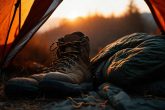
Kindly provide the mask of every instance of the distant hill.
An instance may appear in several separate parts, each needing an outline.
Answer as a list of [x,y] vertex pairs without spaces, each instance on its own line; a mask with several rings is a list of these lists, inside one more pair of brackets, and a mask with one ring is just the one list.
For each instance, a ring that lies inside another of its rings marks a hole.
[[146,31],[153,32],[157,27],[157,25],[151,13],[142,13],[141,16],[142,18],[146,23],[145,27]]
[[152,22],[152,23],[156,24],[154,19],[151,13],[141,13],[142,18]]

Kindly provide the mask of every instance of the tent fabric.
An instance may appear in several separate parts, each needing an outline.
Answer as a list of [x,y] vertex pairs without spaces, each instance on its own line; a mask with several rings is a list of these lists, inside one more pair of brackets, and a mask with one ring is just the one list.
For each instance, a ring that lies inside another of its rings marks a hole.
[[[63,0],[9,0],[4,2],[3,0],[0,0],[0,25],[0,60],[1,66],[4,65],[6,65],[16,54],[21,48],[23,48],[26,43],[30,40],[33,35],[39,28],[49,17],[57,7],[62,1]],[[16,11],[15,16],[13,21],[12,23],[12,19],[14,15],[14,11]],[[18,9],[17,7],[16,9],[16,5],[19,5]],[[11,28],[10,30],[10,26],[11,24]],[[4,11],[7,10],[9,11]],[[9,31],[9,36],[8,34]]]
[[[12,11],[15,0],[9,0],[5,2],[2,1],[4,0],[0,0],[1,4],[0,2],[0,31],[1,29],[0,37],[1,35],[0,40],[0,45],[3,45],[5,41],[5,38],[3,37],[6,37],[10,22],[11,17],[10,14]],[[7,12],[4,10],[9,10]],[[9,43],[11,41],[10,39]]]
[[165,4],[164,0],[145,0],[149,7],[158,25],[162,33],[165,33]]
[[[15,0],[9,0],[5,2],[2,0],[0,0],[0,56],[1,58],[3,53],[4,55],[4,50],[3,48],[6,41],[6,39],[9,27],[11,20],[11,13],[12,13],[15,2]],[[8,44],[8,46],[11,45],[12,40],[13,42],[13,37],[9,37]],[[15,30],[17,28],[13,29],[14,32]],[[8,10],[7,12],[4,10]]]
[[[3,58],[7,53],[7,52],[14,41],[16,41],[15,39],[17,38],[18,32],[20,27],[18,27],[22,24],[21,23],[23,24],[27,16],[32,5],[34,1],[35,0],[30,0],[27,2],[28,1],[26,0],[22,0],[20,3],[18,8],[17,9],[15,8],[16,6],[17,1],[19,3],[17,0],[9,0],[6,2],[5,2],[2,0],[0,0],[1,4],[0,9],[1,7],[0,12],[2,17],[0,19],[0,27],[1,31],[0,36],[1,40],[0,41],[0,60],[2,63]],[[14,23],[11,23],[12,21],[12,19],[14,15],[14,11],[16,11],[15,16],[13,22]],[[9,30],[9,28],[11,24],[12,24],[12,25],[10,31]],[[28,3],[25,3],[27,4],[22,5],[25,1]],[[4,47],[5,43],[5,41],[7,45],[8,46]],[[20,17],[21,15],[21,20],[19,19]],[[8,34],[9,31],[9,34],[10,35],[6,35]],[[4,11],[7,10],[9,11]],[[8,40],[7,38],[8,36]],[[25,5],[27,6],[24,6]]]

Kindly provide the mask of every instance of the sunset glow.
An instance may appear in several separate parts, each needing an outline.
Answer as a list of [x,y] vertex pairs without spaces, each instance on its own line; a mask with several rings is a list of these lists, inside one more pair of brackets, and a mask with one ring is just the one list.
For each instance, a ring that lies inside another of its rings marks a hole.
[[[72,20],[78,17],[85,17],[89,15],[100,14],[106,17],[107,16],[113,15],[118,16],[122,15],[126,10],[129,3],[129,0],[63,0],[63,1],[57,9],[53,14],[52,17],[63,18],[71,19]],[[140,12],[149,12],[149,10],[147,6],[144,1],[145,0],[135,0],[135,2],[137,6],[140,10]]]

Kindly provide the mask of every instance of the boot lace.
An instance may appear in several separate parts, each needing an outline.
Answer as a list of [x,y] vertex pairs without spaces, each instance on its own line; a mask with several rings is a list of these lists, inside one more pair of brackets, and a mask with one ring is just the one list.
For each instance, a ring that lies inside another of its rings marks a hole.
[[[46,72],[51,72],[55,71],[64,72],[66,71],[66,68],[71,68],[71,65],[75,65],[76,61],[80,60],[79,59],[79,57],[78,57],[80,53],[80,45],[82,41],[74,41],[72,42],[66,42],[68,43],[64,42],[66,43],[62,42],[55,42],[57,43],[57,47],[55,47],[55,43],[53,43],[50,47],[50,51],[52,55],[52,59],[51,64],[49,67],[45,67],[43,70],[43,72],[48,73]],[[65,51],[66,47],[67,49],[68,47],[72,49],[71,51]]]

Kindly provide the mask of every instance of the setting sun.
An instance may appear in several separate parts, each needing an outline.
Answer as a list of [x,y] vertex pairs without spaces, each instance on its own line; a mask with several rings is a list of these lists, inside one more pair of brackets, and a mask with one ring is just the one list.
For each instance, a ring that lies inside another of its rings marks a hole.
[[[128,6],[129,2],[129,0],[116,0],[118,1],[110,0],[64,0],[53,14],[52,17],[62,18],[66,18],[72,20],[73,20],[78,17],[85,17],[89,15],[100,14],[106,17],[112,15],[119,16],[123,14],[126,10]],[[149,10],[147,6],[143,0],[135,0],[136,5],[139,7],[141,13],[142,12],[149,12]]]
[[80,14],[75,10],[75,11],[70,12],[67,16],[66,18],[70,20],[73,20],[79,17],[84,16]]

